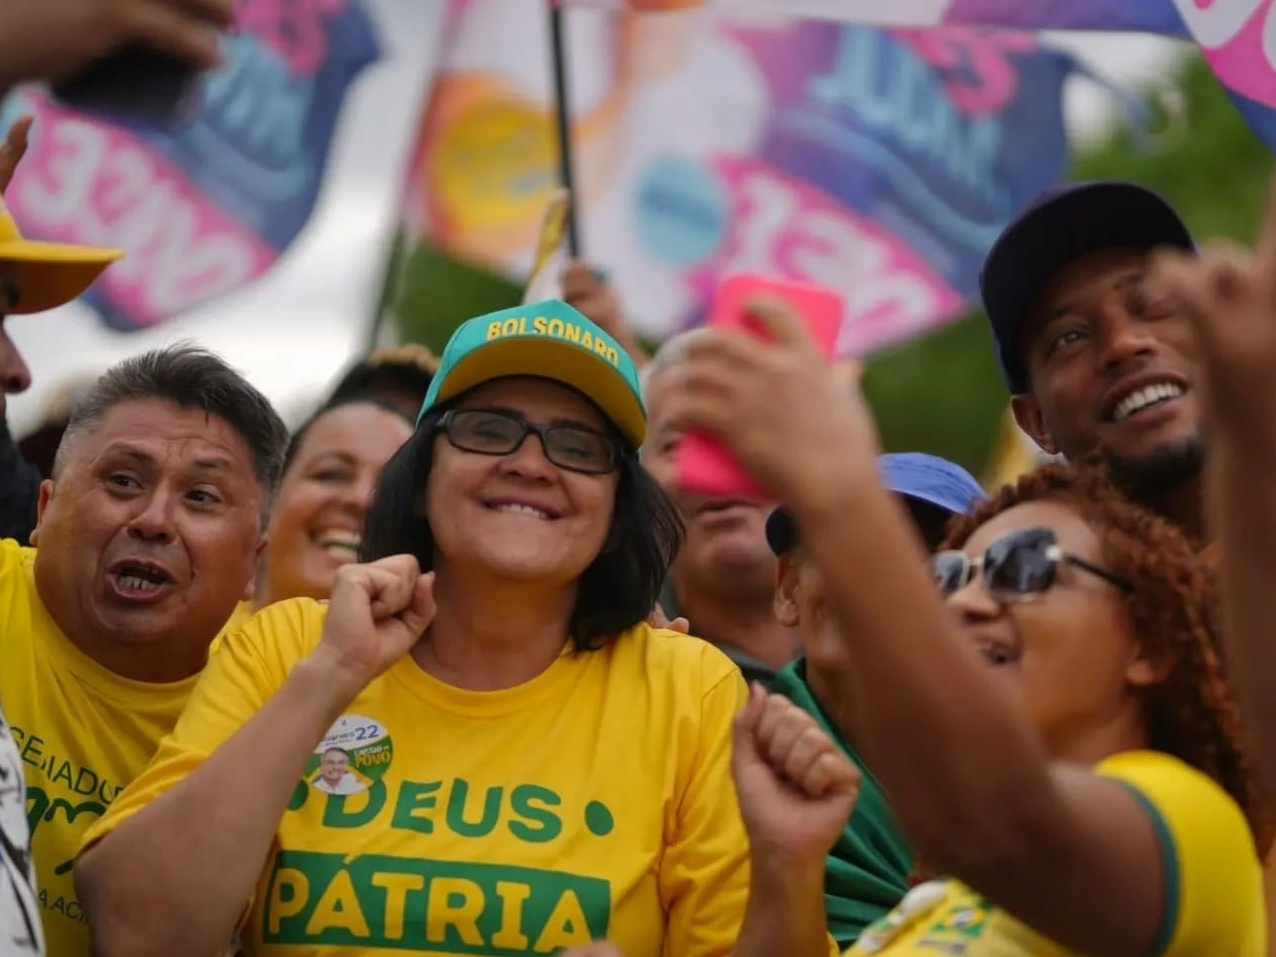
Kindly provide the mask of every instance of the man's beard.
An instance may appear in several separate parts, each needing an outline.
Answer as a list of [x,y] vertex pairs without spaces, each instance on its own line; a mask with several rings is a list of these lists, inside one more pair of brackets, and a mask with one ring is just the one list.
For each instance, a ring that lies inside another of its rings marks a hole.
[[1182,440],[1164,445],[1150,452],[1137,456],[1123,456],[1107,450],[1105,454],[1113,481],[1134,501],[1153,508],[1167,496],[1200,477],[1205,464],[1206,444],[1203,436],[1198,434]]

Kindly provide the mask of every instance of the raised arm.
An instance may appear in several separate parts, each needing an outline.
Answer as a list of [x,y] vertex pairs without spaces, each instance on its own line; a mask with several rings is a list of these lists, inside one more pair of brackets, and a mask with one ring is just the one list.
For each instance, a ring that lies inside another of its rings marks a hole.
[[[1153,818],[1129,788],[1084,769],[1054,766],[1018,708],[956,628],[935,592],[923,552],[900,505],[880,487],[875,468],[877,435],[862,396],[851,400],[813,348],[798,318],[773,303],[756,309],[772,343],[737,332],[712,332],[692,343],[681,371],[681,417],[723,439],[762,481],[790,504],[801,528],[802,540],[824,572],[829,598],[841,621],[844,638],[820,663],[821,671],[842,678],[836,690],[853,713],[857,747],[886,789],[914,848],[931,865],[961,878],[1045,936],[1075,950],[1112,956],[1151,951],[1169,907],[1162,854]],[[843,694],[854,674],[854,698]]]
[[836,944],[828,934],[824,903],[826,857],[851,816],[861,780],[855,766],[810,716],[779,694],[767,694],[755,684],[746,707],[735,719],[733,740],[732,773],[750,841],[751,866],[748,906],[733,957],[826,957],[837,954]]
[[573,261],[567,265],[561,277],[563,299],[576,308],[615,338],[630,356],[640,370],[650,361],[650,357],[625,319],[619,298],[614,288],[602,272],[587,262]]
[[1195,255],[1164,251],[1154,259],[1155,276],[1179,302],[1196,327],[1198,348],[1204,361],[1205,381],[1201,397],[1210,434],[1206,479],[1207,515],[1220,563],[1220,587],[1227,626],[1223,632],[1229,667],[1269,791],[1276,788],[1276,695],[1271,694],[1276,675],[1276,647],[1271,626],[1276,617],[1276,470],[1276,297],[1276,188],[1273,184],[1255,252],[1217,243]]
[[[826,857],[852,812],[859,788],[859,771],[809,716],[779,694],[769,695],[755,685],[744,708],[733,719],[731,772],[750,843],[750,887],[745,917],[731,957],[836,957],[837,945],[827,933],[823,894]],[[614,944],[601,942],[565,951],[560,957],[625,957]],[[667,941],[666,953],[679,954],[686,943],[678,937]]]
[[310,755],[334,720],[366,684],[413,646],[433,615],[432,576],[421,576],[414,558],[398,555],[372,564],[347,566],[338,573],[320,643],[315,650],[292,669],[273,694],[263,696],[252,672],[251,650],[224,646],[211,662],[174,733],[166,739],[150,767],[115,801],[109,813],[89,835],[76,867],[76,885],[88,911],[95,955],[212,957],[224,951],[253,892],[288,801]]
[[228,27],[233,17],[233,0],[113,0],[109,3],[80,0],[43,0],[39,3],[0,3],[0,95],[21,82],[40,80],[64,81],[99,58],[126,47],[139,46],[174,57],[201,69],[219,64],[218,33]]

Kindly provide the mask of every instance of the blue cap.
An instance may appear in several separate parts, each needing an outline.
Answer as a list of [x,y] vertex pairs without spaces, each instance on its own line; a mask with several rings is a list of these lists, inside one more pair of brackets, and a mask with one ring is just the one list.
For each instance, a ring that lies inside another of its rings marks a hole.
[[887,489],[901,495],[936,507],[953,514],[965,513],[984,498],[984,491],[977,481],[966,469],[944,458],[924,453],[894,453],[881,456],[878,461],[884,484]]
[[[985,498],[983,489],[971,474],[959,465],[940,457],[924,453],[891,453],[879,457],[878,465],[884,487],[914,503],[930,506],[948,514],[966,513]],[[782,505],[772,511],[766,522],[766,536],[772,551],[778,555],[790,551],[798,541],[796,525],[787,509]]]
[[1057,273],[1075,260],[1097,250],[1122,247],[1142,249],[1169,246],[1191,251],[1196,247],[1184,223],[1166,200],[1144,187],[1124,182],[1067,183],[1038,195],[1003,231],[987,256],[979,279],[984,307],[989,317],[1004,381],[1013,394],[1026,393],[1028,386],[1027,372],[1022,360],[1021,328],[1038,296]]

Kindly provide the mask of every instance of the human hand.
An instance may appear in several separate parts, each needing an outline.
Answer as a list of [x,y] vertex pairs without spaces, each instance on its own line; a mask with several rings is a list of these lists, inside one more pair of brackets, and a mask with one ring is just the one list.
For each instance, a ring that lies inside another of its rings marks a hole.
[[831,366],[821,355],[799,317],[782,301],[767,299],[753,303],[749,310],[766,338],[734,329],[706,328],[687,338],[685,359],[669,371],[669,416],[687,428],[701,429],[725,444],[756,479],[799,512],[816,497],[844,494],[839,476],[859,476],[877,485],[876,459],[879,443],[871,414],[857,386],[857,368],[853,365]]
[[844,357],[834,361],[833,366],[834,377],[850,392],[858,394],[861,388],[865,367],[862,359],[851,357]]
[[647,622],[651,627],[676,631],[685,634],[689,634],[689,619],[680,616],[670,620],[661,606],[658,602],[647,618]]
[[0,88],[28,80],[46,80],[55,83],[71,78],[97,60],[127,47],[142,46],[206,70],[219,64],[219,35],[232,24],[235,0],[34,0],[0,3]]
[[613,337],[638,365],[645,363],[648,357],[625,320],[619,299],[612,285],[598,269],[584,261],[573,261],[566,266],[561,278],[561,288],[564,301],[575,308]]
[[748,703],[735,719],[733,730],[732,773],[754,860],[781,861],[822,867],[825,858],[845,827],[860,791],[860,773],[853,763],[817,724],[813,718],[780,694],[768,694],[756,685],[751,688]]
[[1152,278],[1175,300],[1194,326],[1203,366],[1203,404],[1211,429],[1248,441],[1270,442],[1276,423],[1276,411],[1269,400],[1271,384],[1276,377],[1276,180],[1272,183],[1255,249],[1247,250],[1229,242],[1213,242],[1194,254],[1178,250],[1158,250],[1151,259]]
[[30,130],[33,123],[33,116],[27,115],[21,117],[10,127],[0,148],[0,194],[7,192],[16,171],[28,148]]
[[347,565],[339,570],[330,596],[322,638],[312,657],[320,658],[329,668],[337,685],[353,696],[410,650],[433,619],[436,608],[433,593],[433,573],[421,574],[416,558],[409,555],[396,555],[373,562]]

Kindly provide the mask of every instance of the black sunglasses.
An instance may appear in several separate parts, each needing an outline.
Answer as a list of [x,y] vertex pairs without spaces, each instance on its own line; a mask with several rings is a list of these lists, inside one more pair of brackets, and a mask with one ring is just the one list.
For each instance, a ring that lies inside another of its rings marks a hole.
[[538,435],[547,460],[559,467],[584,474],[607,474],[616,467],[620,454],[619,446],[612,436],[583,426],[564,424],[538,425],[513,412],[489,409],[450,410],[440,418],[438,426],[453,446],[463,451],[492,456],[502,456],[514,453],[532,433]]
[[992,543],[982,556],[973,558],[960,551],[944,551],[933,556],[932,563],[935,580],[941,594],[946,597],[965,587],[976,574],[982,574],[982,583],[989,594],[1001,600],[1020,601],[1031,599],[1049,590],[1056,583],[1058,566],[1065,562],[1092,574],[1127,592],[1134,590],[1130,583],[1117,575],[1087,561],[1064,552],[1050,528],[1034,528],[1012,532]]

